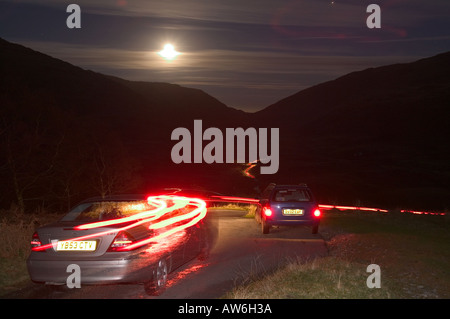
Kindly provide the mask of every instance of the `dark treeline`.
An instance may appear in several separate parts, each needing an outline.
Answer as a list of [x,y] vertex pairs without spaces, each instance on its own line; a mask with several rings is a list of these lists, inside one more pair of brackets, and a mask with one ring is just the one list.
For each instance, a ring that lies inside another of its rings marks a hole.
[[138,173],[139,161],[133,157],[118,135],[112,130],[107,130],[96,124],[94,119],[89,121],[64,114],[52,100],[29,92],[23,92],[20,96],[20,100],[8,101],[2,100],[0,131],[0,156],[2,160],[0,169],[1,183],[1,205],[6,208],[13,203],[22,210],[39,206],[60,210],[65,209],[87,196],[106,195],[121,192],[132,192],[139,187],[140,181]]

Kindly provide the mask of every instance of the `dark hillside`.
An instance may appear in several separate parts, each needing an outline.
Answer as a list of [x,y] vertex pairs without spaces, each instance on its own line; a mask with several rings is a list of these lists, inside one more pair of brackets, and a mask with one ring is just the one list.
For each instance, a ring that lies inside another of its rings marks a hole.
[[[267,182],[291,183],[306,182],[312,186],[322,202],[424,209],[444,209],[450,207],[450,151],[448,147],[450,110],[450,52],[411,63],[392,65],[355,72],[299,92],[254,114],[250,114],[230,108],[201,90],[165,83],[130,81],[89,71],[24,47],[0,39],[0,179],[5,182],[0,186],[0,205],[7,208],[12,202],[21,206],[66,206],[89,195],[128,192],[144,192],[148,189],[161,186],[188,186],[238,194],[251,194],[255,186],[264,187]],[[175,142],[170,139],[171,132],[178,127],[186,127],[193,133],[193,119],[202,119],[204,129],[211,127],[253,127],[280,128],[280,169],[276,175],[258,175],[258,167],[250,171],[257,179],[244,178],[245,165],[223,164],[173,164],[169,153]]]
[[450,117],[450,76],[447,71],[450,67],[450,52],[406,64],[392,65],[355,72],[297,93],[270,106],[256,114],[259,121],[282,127],[284,150],[283,162],[284,169],[279,176],[290,176],[294,179],[307,179],[314,182],[328,200],[351,200],[358,201],[401,205],[408,202],[412,205],[443,208],[447,207],[450,194],[450,152],[448,146],[450,131],[448,124]]
[[179,174],[178,168],[170,164],[170,149],[174,143],[170,139],[171,130],[181,126],[191,128],[195,119],[202,119],[206,125],[226,126],[231,122],[244,119],[246,114],[226,106],[202,91],[165,83],[148,83],[127,81],[80,68],[22,46],[0,39],[0,126],[0,175],[3,181],[1,203],[7,207],[12,201],[21,205],[47,205],[54,202],[66,205],[91,194],[105,194],[113,192],[140,192],[150,186],[189,180],[194,176],[196,184],[202,185],[201,168],[191,170],[185,177]]

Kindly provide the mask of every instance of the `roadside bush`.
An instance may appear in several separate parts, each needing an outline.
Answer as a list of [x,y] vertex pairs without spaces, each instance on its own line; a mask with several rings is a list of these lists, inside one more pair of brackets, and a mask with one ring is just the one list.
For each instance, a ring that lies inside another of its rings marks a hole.
[[13,206],[7,210],[0,210],[0,242],[2,243],[0,246],[0,295],[7,293],[9,288],[16,288],[21,283],[28,281],[28,276],[26,268],[26,262],[30,249],[30,242],[32,235],[36,228],[43,225],[57,220],[60,216],[55,213],[49,213],[44,211],[38,210],[32,213],[24,213],[17,207]]

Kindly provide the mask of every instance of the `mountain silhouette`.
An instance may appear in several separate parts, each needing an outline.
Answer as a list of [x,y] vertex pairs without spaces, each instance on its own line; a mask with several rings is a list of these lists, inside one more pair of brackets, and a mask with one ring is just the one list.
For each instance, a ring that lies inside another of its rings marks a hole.
[[16,44],[0,39],[0,52],[2,60],[1,87],[3,94],[19,99],[22,94],[37,93],[46,94],[62,109],[78,116],[88,115],[107,119],[113,122],[119,120],[122,124],[126,119],[140,120],[136,114],[144,115],[145,121],[151,121],[155,124],[160,123],[165,116],[171,115],[173,121],[180,119],[186,120],[186,115],[191,119],[198,117],[208,120],[219,121],[230,116],[237,118],[244,115],[244,112],[230,108],[219,101],[198,89],[186,88],[178,85],[165,83],[133,82],[83,69],[60,60]]
[[[34,204],[63,208],[86,196],[122,192],[142,192],[159,186],[188,186],[241,195],[254,194],[256,187],[263,188],[267,182],[290,183],[308,182],[322,202],[342,204],[375,205],[416,209],[446,209],[450,203],[450,152],[447,147],[450,130],[447,122],[450,117],[450,78],[446,72],[450,66],[450,52],[410,63],[391,65],[354,72],[296,93],[255,113],[248,113],[231,108],[201,90],[167,83],[131,81],[87,70],[0,38],[0,143],[0,177],[7,182],[2,185],[1,206],[8,207],[12,201],[22,206]],[[170,135],[176,127],[185,127],[192,131],[194,119],[201,119],[204,127],[231,127],[280,128],[280,169],[276,175],[259,175],[257,168],[251,173],[257,177],[251,180],[242,173],[246,166],[238,164],[174,164],[169,154],[173,145]]]
[[347,198],[346,194],[352,193],[356,202],[363,198],[370,203],[382,203],[390,205],[409,203],[414,206],[429,207],[433,205],[442,208],[448,207],[450,185],[448,177],[450,172],[448,142],[450,135],[450,77],[447,71],[450,67],[450,52],[410,63],[391,65],[355,72],[301,91],[274,104],[255,114],[259,122],[279,126],[281,130],[284,172],[280,172],[280,180],[288,177],[311,180],[325,193],[333,195],[327,198],[331,201]]
[[[66,201],[68,196],[75,200],[99,191],[112,191],[103,179],[108,179],[116,184],[114,191],[143,191],[135,188],[157,185],[171,186],[171,175],[175,184],[191,180],[201,173],[202,168],[190,169],[187,178],[181,178],[178,171],[170,173],[165,166],[172,166],[170,155],[172,130],[181,126],[192,129],[194,119],[202,119],[205,126],[230,127],[234,124],[245,119],[246,113],[229,107],[202,91],[173,84],[129,81],[84,69],[17,44],[0,39],[0,90],[2,146],[0,155],[2,160],[0,174],[15,187],[5,187],[3,202],[8,206],[11,198],[21,197],[25,200],[32,198],[42,202],[48,196],[59,197]],[[69,188],[66,195],[59,192],[58,187]],[[94,190],[89,184],[92,180],[103,185],[97,185]],[[138,187],[130,180],[144,180]],[[197,185],[203,184],[200,178],[194,181]]]

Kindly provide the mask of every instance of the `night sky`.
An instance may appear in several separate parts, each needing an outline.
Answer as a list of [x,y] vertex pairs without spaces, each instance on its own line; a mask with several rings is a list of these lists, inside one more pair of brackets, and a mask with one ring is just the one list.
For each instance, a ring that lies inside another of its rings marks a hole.
[[[84,68],[132,80],[174,83],[203,90],[229,106],[250,111],[256,111],[310,86],[334,79],[350,72],[388,64],[410,62],[450,50],[450,0],[369,0],[305,0],[301,1],[273,0],[194,0],[69,0],[0,0],[0,37],[61,59]],[[369,29],[366,24],[367,6],[373,2],[381,7],[381,29]],[[65,9],[71,2],[81,6],[81,29],[69,29],[65,23],[69,15]],[[181,54],[172,61],[164,60],[157,54],[166,43],[172,43]]]

